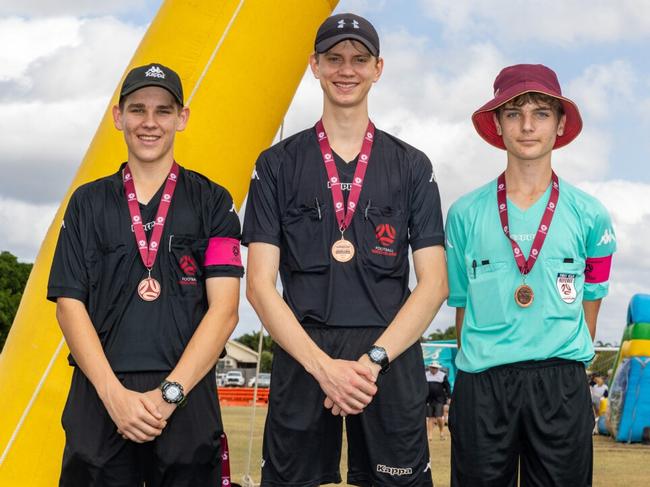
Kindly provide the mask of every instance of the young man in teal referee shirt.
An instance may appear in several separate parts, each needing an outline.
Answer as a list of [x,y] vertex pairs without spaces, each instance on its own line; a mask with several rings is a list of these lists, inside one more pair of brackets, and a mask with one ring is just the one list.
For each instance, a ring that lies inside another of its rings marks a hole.
[[594,355],[592,343],[601,299],[607,295],[609,274],[616,241],[609,214],[598,200],[557,177],[551,166],[552,150],[568,144],[580,133],[583,124],[576,104],[563,96],[555,73],[543,65],[517,65],[504,68],[494,82],[494,98],[474,113],[472,119],[477,132],[489,143],[507,152],[506,171],[496,179],[460,198],[450,207],[446,228],[450,295],[447,304],[457,308],[456,325],[459,338],[458,369],[449,420],[452,437],[452,486],[515,486],[519,475],[522,486],[591,486],[592,473],[592,440],[593,418],[584,366]]

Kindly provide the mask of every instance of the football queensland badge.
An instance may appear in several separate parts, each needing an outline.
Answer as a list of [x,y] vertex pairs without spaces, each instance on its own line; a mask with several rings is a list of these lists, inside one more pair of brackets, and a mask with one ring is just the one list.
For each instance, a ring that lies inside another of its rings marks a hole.
[[556,281],[556,285],[560,296],[563,301],[568,304],[574,303],[577,297],[577,293],[575,285],[576,274],[558,273]]

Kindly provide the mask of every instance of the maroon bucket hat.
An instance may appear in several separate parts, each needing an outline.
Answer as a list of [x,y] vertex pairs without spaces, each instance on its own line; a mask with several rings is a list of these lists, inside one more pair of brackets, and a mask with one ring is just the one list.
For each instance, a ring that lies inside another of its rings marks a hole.
[[554,97],[561,101],[566,116],[566,120],[563,135],[556,138],[554,149],[565,146],[575,139],[582,129],[582,120],[577,105],[572,101],[562,95],[560,85],[555,72],[546,66],[539,64],[519,64],[504,68],[498,75],[494,82],[494,98],[473,113],[472,118],[474,126],[481,137],[495,147],[505,149],[502,138],[497,132],[493,117],[493,113],[496,108],[527,92],[538,92]]

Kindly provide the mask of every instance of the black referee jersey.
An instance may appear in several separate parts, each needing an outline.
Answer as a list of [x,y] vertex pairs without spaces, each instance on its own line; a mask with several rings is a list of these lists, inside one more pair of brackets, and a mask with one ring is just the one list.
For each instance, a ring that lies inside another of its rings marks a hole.
[[[369,162],[356,212],[350,226],[345,232],[345,239],[354,243],[356,254],[350,262],[340,263],[332,258],[330,248],[341,236],[335,216],[328,178],[314,127],[298,133],[263,152],[257,160],[250,187],[244,224],[243,243],[263,242],[279,246],[281,254],[279,271],[286,301],[299,321],[306,325],[385,327],[390,323],[408,297],[409,268],[408,246],[414,251],[427,246],[444,245],[444,234],[439,194],[431,163],[425,154],[400,140],[380,130],[376,130]],[[344,196],[347,200],[357,161],[347,163],[335,155]]]
[[[137,248],[121,175],[124,163],[116,173],[79,187],[72,196],[67,208],[59,237],[49,280],[47,299],[54,301],[59,297],[74,298],[84,302],[110,364],[114,372],[169,371],[174,367],[208,308],[205,286],[205,278],[221,276],[241,277],[243,273],[239,252],[240,226],[232,199],[227,190],[198,173],[181,168],[161,240],[157,257],[151,275],[161,283],[161,295],[156,301],[146,302],[137,295],[137,285],[147,274]],[[148,203],[140,207],[146,233],[149,239],[164,184]],[[222,257],[217,265],[205,265],[206,248],[215,241],[231,244],[232,255]],[[71,355],[68,362],[74,365]]]

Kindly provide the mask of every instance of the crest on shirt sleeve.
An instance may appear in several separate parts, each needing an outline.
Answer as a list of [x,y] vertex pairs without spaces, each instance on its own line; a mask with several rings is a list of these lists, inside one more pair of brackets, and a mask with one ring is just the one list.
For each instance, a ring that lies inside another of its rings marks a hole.
[[561,299],[567,304],[571,304],[575,301],[577,297],[577,293],[575,285],[575,281],[576,275],[574,274],[562,273],[558,273],[556,281],[556,285]]

